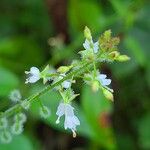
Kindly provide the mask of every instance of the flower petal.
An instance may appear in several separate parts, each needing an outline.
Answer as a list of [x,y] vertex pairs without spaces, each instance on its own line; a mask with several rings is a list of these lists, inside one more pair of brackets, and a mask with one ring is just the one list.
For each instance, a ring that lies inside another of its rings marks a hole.
[[57,109],[56,115],[58,115],[60,117],[65,114],[65,104],[64,103],[60,103]]
[[33,75],[31,76],[27,79],[29,83],[34,83],[40,79],[40,77],[39,76],[35,76]]
[[88,40],[86,39],[84,43],[83,42],[83,46],[86,50],[90,49],[90,44]]
[[69,81],[64,81],[62,84],[63,88],[67,88],[66,89],[71,87],[71,82]]
[[74,111],[73,113],[74,108],[75,107],[73,107],[69,104],[65,104],[65,116],[74,116]]
[[94,53],[97,53],[99,48],[99,44],[100,43],[96,42],[94,44],[93,50],[94,48]]
[[110,84],[111,82],[111,80],[109,79],[103,79],[102,81],[101,79],[101,84],[104,86],[106,86]]

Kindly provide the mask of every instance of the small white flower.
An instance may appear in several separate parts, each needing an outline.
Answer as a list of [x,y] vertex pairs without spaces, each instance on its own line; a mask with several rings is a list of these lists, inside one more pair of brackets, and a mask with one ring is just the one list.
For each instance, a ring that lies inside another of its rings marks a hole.
[[111,81],[111,79],[106,79],[107,76],[104,74],[100,74],[97,76],[97,80],[101,83],[102,86],[106,86],[110,85]]
[[[65,80],[67,81],[62,82],[62,84],[61,84],[63,88],[67,88],[66,89],[71,87],[71,81],[69,80]],[[59,78],[60,80],[64,78],[66,75],[64,74],[60,74]]]
[[49,109],[47,108],[49,107],[43,106],[41,107],[40,108],[40,113],[41,117],[43,117],[45,119],[49,117],[51,113]]
[[28,83],[33,83],[37,82],[40,78],[40,73],[39,69],[35,67],[31,67],[30,70],[31,71],[25,71],[25,75],[26,74],[30,77],[27,78],[25,83],[27,84]]
[[79,120],[74,114],[74,106],[73,108],[70,104],[66,103],[60,103],[57,109],[56,115],[59,117],[57,119],[56,122],[57,125],[60,121],[60,117],[64,115],[65,115],[65,116],[64,128],[67,129],[67,128],[71,129],[71,130],[73,133],[73,137],[76,137],[76,131],[75,133],[76,129],[76,126],[79,125],[80,125],[80,121]]
[[11,101],[16,102],[20,101],[22,97],[19,90],[14,90],[10,93],[9,97]]
[[104,74],[100,74],[100,73],[97,69],[96,74],[94,71],[90,73],[86,74],[85,74],[84,78],[85,82],[86,83],[90,85],[92,85],[92,87],[93,91],[97,91],[100,87],[101,86],[105,88],[111,92],[113,92],[113,89],[111,89],[107,86],[110,85],[111,81],[111,79],[107,79],[107,76]]
[[[66,80],[61,83],[61,86],[66,89],[70,88],[72,83],[72,80],[70,79],[68,80]],[[54,80],[54,84],[55,83],[63,79],[66,75],[64,74],[60,74],[59,77]],[[56,90],[60,89],[60,86],[59,86],[55,88]]]
[[68,80],[67,80],[62,83],[62,87],[67,89],[71,87],[71,82]]
[[90,41],[86,39],[84,43],[83,42],[83,46],[86,50],[93,49],[94,53],[97,53],[99,48],[99,43],[97,42],[94,43],[93,40]]

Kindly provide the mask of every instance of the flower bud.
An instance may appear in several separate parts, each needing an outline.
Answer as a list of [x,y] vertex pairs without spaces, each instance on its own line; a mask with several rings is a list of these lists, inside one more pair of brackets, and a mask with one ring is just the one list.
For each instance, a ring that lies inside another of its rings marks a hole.
[[93,81],[92,86],[92,90],[95,92],[97,92],[99,88],[99,82],[97,81]]
[[50,68],[48,64],[40,74],[41,78],[43,78],[43,84],[45,84],[48,80],[49,78],[46,76],[49,74],[50,70]]
[[116,60],[122,62],[130,60],[130,59],[131,58],[126,55],[121,55],[117,57]]
[[106,40],[110,40],[111,36],[111,30],[108,30],[104,32],[104,37]]
[[110,53],[109,52],[109,57],[110,59],[114,59],[118,57],[120,54],[118,51],[114,51]]
[[57,72],[61,73],[65,73],[69,71],[72,67],[73,66],[60,66],[57,70]]
[[104,88],[102,88],[102,91],[105,97],[110,100],[113,101],[114,101],[113,94],[108,90]]
[[90,41],[91,40],[92,40],[91,32],[89,28],[86,26],[84,30],[84,35],[86,39]]

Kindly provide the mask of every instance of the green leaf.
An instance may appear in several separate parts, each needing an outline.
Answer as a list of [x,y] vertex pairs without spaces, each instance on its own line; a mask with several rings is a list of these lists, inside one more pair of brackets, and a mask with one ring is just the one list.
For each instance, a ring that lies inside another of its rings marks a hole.
[[19,81],[16,75],[11,72],[8,70],[1,67],[0,68],[0,78],[1,76],[0,83],[0,96],[7,96],[11,90],[13,90],[15,87],[16,89],[19,84]]

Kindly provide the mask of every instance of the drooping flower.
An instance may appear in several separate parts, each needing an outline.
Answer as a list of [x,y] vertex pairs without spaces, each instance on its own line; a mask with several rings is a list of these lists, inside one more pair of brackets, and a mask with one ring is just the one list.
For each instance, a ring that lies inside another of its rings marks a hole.
[[25,71],[25,75],[26,74],[30,77],[27,78],[25,83],[27,84],[28,83],[34,83],[38,81],[41,77],[40,76],[40,72],[38,68],[36,67],[32,67],[31,66],[30,71]]
[[76,129],[76,126],[81,124],[80,123],[80,122],[78,118],[77,117],[76,115],[75,117],[74,111],[74,107],[73,107],[68,103],[60,103],[57,109],[56,115],[59,117],[57,119],[56,122],[57,125],[60,121],[60,119],[64,114],[65,118],[64,127],[66,130],[67,128],[71,129],[71,130],[73,133],[73,137],[76,137],[76,131],[75,133]]
[[9,96],[10,100],[14,102],[16,102],[20,101],[22,97],[20,91],[18,90],[15,90],[11,91],[11,92]]
[[86,50],[93,49],[94,53],[97,53],[99,48],[99,43],[97,42],[94,43],[92,39],[90,41],[86,39],[84,43],[83,42],[83,46]]

